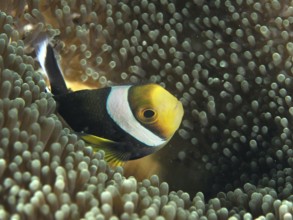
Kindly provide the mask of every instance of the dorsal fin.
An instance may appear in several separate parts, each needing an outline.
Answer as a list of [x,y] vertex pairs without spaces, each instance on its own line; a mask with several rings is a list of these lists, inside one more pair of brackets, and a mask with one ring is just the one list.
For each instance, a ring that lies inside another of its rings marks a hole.
[[54,50],[50,44],[48,38],[46,37],[42,37],[39,41],[39,42],[35,44],[35,49],[38,60],[44,72],[45,72],[49,79],[51,88],[51,92],[55,95],[57,95],[66,94],[68,91],[62,72],[59,66],[54,53]]

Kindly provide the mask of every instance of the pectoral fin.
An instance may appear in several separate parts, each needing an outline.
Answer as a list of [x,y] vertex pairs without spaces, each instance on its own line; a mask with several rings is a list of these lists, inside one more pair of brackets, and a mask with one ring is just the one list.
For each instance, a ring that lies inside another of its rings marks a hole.
[[121,151],[121,143],[117,142],[107,139],[93,135],[80,133],[79,132],[79,136],[87,143],[93,147],[94,151],[102,150],[105,151],[105,160],[109,163],[114,166],[123,166],[125,162],[129,159],[130,156],[129,153]]

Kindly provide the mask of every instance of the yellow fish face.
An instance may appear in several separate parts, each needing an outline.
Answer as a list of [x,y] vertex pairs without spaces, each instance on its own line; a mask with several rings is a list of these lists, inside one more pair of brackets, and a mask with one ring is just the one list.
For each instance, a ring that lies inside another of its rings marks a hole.
[[136,119],[145,127],[154,133],[168,141],[174,134],[179,127],[181,123],[182,119],[184,113],[182,103],[175,97],[162,87],[156,84],[146,84],[148,85],[135,86],[131,87],[129,91],[129,96],[128,96],[130,108],[131,108]]

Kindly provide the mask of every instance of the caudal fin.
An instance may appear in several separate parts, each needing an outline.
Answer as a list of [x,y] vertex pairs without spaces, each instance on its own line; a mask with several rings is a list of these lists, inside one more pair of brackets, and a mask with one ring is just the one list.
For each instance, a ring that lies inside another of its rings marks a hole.
[[54,50],[50,44],[48,39],[49,38],[45,37],[44,38],[39,41],[39,42],[35,44],[35,49],[37,57],[38,60],[44,72],[45,72],[49,79],[51,88],[51,92],[55,95],[57,95],[66,94],[68,91],[62,72],[57,62],[54,52]]

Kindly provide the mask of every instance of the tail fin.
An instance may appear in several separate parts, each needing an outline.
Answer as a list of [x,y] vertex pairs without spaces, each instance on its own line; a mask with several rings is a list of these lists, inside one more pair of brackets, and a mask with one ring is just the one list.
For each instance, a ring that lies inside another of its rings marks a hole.
[[44,37],[43,39],[38,42],[40,43],[35,44],[35,49],[37,57],[38,60],[43,70],[47,75],[49,79],[51,88],[51,92],[55,95],[57,95],[66,94],[68,91],[62,72],[59,66],[55,57],[54,51],[52,47],[49,43],[48,37]]

